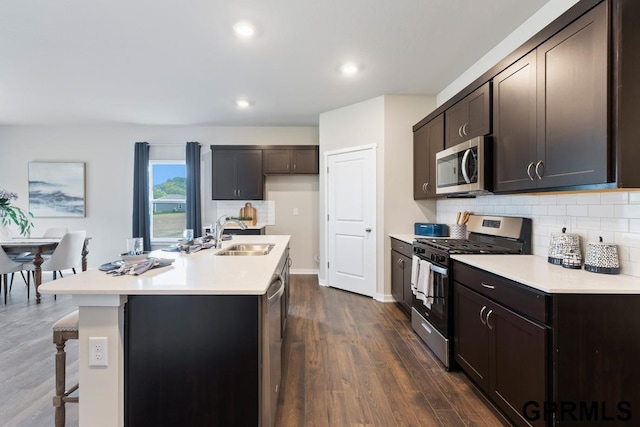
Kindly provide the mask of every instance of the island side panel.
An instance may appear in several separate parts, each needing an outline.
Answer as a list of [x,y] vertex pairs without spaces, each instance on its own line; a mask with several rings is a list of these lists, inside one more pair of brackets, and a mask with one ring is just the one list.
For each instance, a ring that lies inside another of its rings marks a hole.
[[260,299],[255,295],[137,295],[130,297],[125,309],[125,417],[127,426],[153,425],[157,427],[183,425],[257,425],[259,419]]

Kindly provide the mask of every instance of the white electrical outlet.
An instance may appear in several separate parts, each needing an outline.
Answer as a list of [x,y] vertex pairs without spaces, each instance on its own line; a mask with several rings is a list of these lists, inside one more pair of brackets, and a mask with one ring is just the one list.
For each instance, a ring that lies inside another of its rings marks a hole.
[[108,366],[108,360],[107,355],[108,351],[107,338],[105,337],[89,337],[89,366]]

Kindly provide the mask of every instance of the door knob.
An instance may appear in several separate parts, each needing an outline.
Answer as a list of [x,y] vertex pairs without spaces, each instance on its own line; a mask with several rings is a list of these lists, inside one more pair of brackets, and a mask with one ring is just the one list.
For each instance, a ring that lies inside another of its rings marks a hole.
[[368,233],[369,233],[373,230],[371,228],[367,228],[364,230]]

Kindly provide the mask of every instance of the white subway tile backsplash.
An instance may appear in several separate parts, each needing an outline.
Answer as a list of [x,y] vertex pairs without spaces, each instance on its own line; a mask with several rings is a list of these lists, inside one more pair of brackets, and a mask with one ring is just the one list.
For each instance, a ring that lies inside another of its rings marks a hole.
[[475,199],[437,200],[437,212],[438,222],[452,222],[446,218],[455,216],[455,212],[467,210],[475,214],[522,216],[532,218],[533,229],[532,234],[532,250],[535,255],[547,256],[550,234],[561,231],[563,227],[567,227],[567,232],[580,234],[582,250],[586,249],[587,242],[597,242],[601,236],[605,242],[611,242],[618,245],[622,273],[640,277],[640,191],[604,191],[589,193],[570,193],[530,195],[495,195],[479,197]]
[[561,205],[548,205],[548,215],[565,216],[567,213],[567,206],[563,204]]
[[632,218],[640,218],[640,205],[617,205],[614,207],[615,217]]
[[568,205],[567,208],[566,214],[570,216],[578,217],[581,216],[588,216],[589,212],[588,211],[588,206],[586,205]]
[[629,192],[605,192],[601,194],[601,199],[600,204],[604,205],[623,204],[628,204],[629,200]]
[[560,194],[556,196],[557,198],[557,204],[564,204],[566,205],[577,204],[577,195],[575,194]]
[[603,217],[612,218],[614,215],[614,209],[613,205],[588,205],[588,213],[589,217]]
[[629,231],[629,220],[620,218],[601,218],[601,226],[602,230],[614,231],[618,231],[623,232]]
[[581,217],[576,219],[576,229],[593,230],[601,230],[601,223],[600,218],[594,217]]
[[601,200],[600,193],[579,193],[581,194],[577,194],[577,198],[576,203],[580,205],[585,205],[600,204]]

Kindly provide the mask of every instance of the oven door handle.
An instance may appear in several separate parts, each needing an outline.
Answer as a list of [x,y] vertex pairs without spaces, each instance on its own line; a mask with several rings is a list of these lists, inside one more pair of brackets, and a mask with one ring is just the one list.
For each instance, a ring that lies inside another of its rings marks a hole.
[[448,269],[431,264],[430,269],[435,272],[442,275],[444,277],[448,277]]

